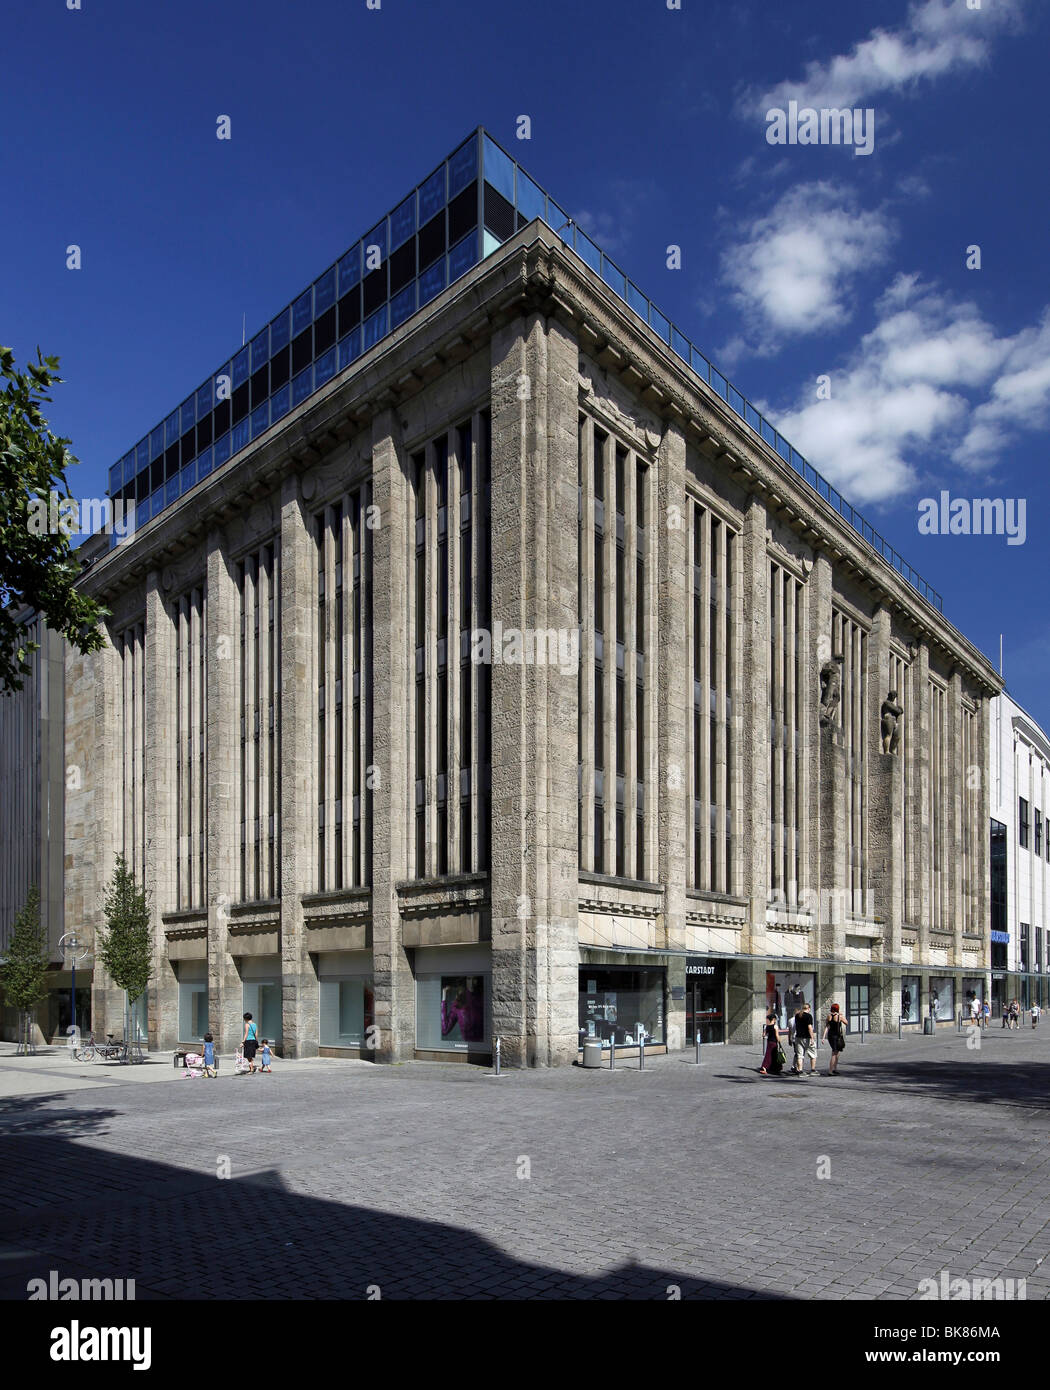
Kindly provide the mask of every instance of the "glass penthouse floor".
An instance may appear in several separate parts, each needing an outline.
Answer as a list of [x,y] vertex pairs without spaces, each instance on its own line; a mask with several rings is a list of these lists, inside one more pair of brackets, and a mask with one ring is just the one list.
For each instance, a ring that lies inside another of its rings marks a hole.
[[109,470],[109,493],[112,500],[135,501],[135,525],[143,525],[187,493],[447,288],[534,218],[540,218],[766,443],[928,602],[941,612],[942,598],[787,441],[569,217],[481,127],[365,235]]

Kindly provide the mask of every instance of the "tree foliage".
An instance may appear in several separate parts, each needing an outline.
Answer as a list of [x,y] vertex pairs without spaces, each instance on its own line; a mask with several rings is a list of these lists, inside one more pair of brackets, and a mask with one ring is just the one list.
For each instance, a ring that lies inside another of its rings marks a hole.
[[46,997],[48,992],[46,976],[48,964],[48,954],[46,933],[40,919],[39,891],[35,886],[30,889],[25,904],[15,920],[12,936],[7,948],[5,964],[0,968],[0,979],[6,1004],[22,1012],[29,1012]]
[[77,461],[68,450],[69,440],[52,434],[40,405],[51,400],[50,388],[63,380],[57,375],[58,358],[40,356],[22,372],[16,369],[13,350],[0,346],[0,616],[0,696],[20,689],[31,670],[29,658],[39,645],[28,640],[25,627],[11,615],[24,604],[40,614],[51,629],[60,633],[82,654],[103,647],[102,619],[109,614],[100,604],[74,587],[81,570],[66,530],[29,527],[29,505],[36,498],[49,500],[53,490],[60,501],[69,495],[65,469]]
[[131,1003],[143,993],[149,981],[152,970],[152,935],[147,893],[136,884],[123,855],[118,855],[104,906],[105,925],[96,941],[95,954],[116,986],[125,990]]

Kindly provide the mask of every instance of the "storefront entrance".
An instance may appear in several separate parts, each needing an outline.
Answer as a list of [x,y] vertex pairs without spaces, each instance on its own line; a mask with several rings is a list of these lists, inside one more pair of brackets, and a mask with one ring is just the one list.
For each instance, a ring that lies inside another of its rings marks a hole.
[[697,1028],[699,1027],[701,1044],[725,1043],[725,962],[696,959],[689,959],[686,966],[686,1045],[695,1045]]
[[862,1028],[865,1033],[870,1032],[870,990],[868,976],[848,976],[846,978],[847,999],[846,1004],[846,1014],[849,1031],[860,1032]]

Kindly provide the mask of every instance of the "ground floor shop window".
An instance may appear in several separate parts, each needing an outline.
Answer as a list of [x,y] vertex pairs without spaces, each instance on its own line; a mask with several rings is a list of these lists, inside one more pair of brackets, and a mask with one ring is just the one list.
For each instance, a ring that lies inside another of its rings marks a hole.
[[339,979],[320,979],[320,1046],[355,1048],[367,1046],[372,1041],[374,1026],[374,988],[371,976]]
[[960,1003],[964,1021],[971,1021],[974,1016],[974,1008],[976,1004],[978,1018],[980,1017],[985,997],[985,987],[983,979],[976,977],[965,977],[962,981],[962,997]]
[[266,1039],[271,1042],[281,1042],[283,1033],[282,1016],[282,986],[278,979],[244,981],[242,992],[242,1012],[250,1012],[258,1027],[259,1040]]
[[927,1013],[937,1021],[954,1021],[954,982],[952,977],[935,977],[931,976],[929,982],[929,992]]
[[454,1051],[487,1050],[491,1045],[489,1022],[489,1001],[490,977],[487,973],[451,972],[417,975],[417,1047],[421,1049]]
[[664,1003],[666,972],[664,968],[602,967],[584,965],[580,967],[579,1018],[579,1046],[587,1039],[600,1039],[605,1046],[637,1046],[642,1029],[646,1043],[661,1044],[665,1042],[664,1021]]
[[920,1019],[920,976],[902,976],[901,983],[900,1018],[903,1023],[918,1023]]
[[[68,987],[51,990],[48,999],[48,1018],[49,1038],[64,1039],[73,1023],[73,1004],[71,991]],[[91,988],[76,989],[76,1024],[83,1038],[89,1036],[91,1029]]]
[[128,1009],[128,1038],[144,1045],[148,1042],[148,994],[144,991],[138,998],[130,1003]]
[[183,1041],[200,1040],[209,1029],[209,1015],[207,967],[205,962],[184,962],[178,966],[179,1039]]
[[816,987],[816,974],[794,971],[767,971],[766,978],[766,1009],[774,1011],[779,1029],[788,1029],[792,1023],[795,1012],[805,1004],[815,1011]]

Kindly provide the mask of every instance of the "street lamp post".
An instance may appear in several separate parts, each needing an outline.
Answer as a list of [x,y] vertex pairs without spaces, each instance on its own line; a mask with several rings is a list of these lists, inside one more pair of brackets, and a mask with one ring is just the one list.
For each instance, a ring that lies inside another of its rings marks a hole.
[[58,943],[63,952],[69,959],[71,967],[71,1013],[73,1033],[75,1038],[77,1023],[75,990],[76,988],[76,969],[77,961],[85,959],[90,952],[83,946],[75,930],[63,935]]

